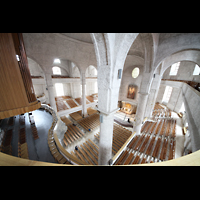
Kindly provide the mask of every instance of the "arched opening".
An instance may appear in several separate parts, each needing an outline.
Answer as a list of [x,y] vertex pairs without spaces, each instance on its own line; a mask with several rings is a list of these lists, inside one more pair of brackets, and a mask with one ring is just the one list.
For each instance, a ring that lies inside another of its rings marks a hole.
[[97,77],[97,70],[93,65],[89,65],[91,66],[88,66],[86,70],[85,75],[86,78],[91,77]]
[[60,67],[54,66],[52,69],[54,75],[61,75],[61,71]]
[[86,82],[86,95],[89,96],[95,96],[96,98],[98,91],[97,75],[97,70],[93,65],[89,65],[91,66],[88,66],[85,72]]
[[77,67],[75,63],[71,62],[72,70],[72,72],[71,76],[75,78],[80,78],[80,71],[78,67]]
[[[183,130],[184,135],[178,136],[178,141],[182,141],[180,145],[180,143],[177,145],[183,149],[181,150],[176,149],[178,157],[188,154],[188,152],[192,152],[199,148],[198,145],[199,138],[198,134],[198,130],[195,129],[198,123],[198,121],[196,117],[198,112],[198,108],[197,104],[200,99],[198,93],[194,90],[200,91],[200,78],[199,74],[200,70],[198,65],[194,62],[190,60],[183,60],[176,62],[172,62],[166,66],[164,66],[163,78],[161,82],[157,97],[156,102],[163,103],[173,112],[178,113],[177,119],[177,129]],[[167,60],[165,63],[170,62],[166,59]],[[173,115],[176,117],[176,114]]]

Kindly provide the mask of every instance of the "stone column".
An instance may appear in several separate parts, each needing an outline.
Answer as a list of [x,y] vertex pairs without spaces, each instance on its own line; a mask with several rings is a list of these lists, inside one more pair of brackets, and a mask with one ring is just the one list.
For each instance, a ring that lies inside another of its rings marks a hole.
[[87,116],[86,99],[86,84],[85,73],[81,73],[81,77],[82,89],[82,116],[85,117]]
[[112,157],[112,148],[113,132],[114,114],[115,113],[106,114],[101,112],[100,115],[100,135],[99,146],[99,150],[98,165],[109,165],[109,161]]
[[150,118],[152,115],[153,110],[155,105],[157,96],[159,89],[161,81],[161,76],[159,74],[155,74],[155,78],[154,76],[151,86],[150,92],[149,94],[147,103],[145,112],[145,116]]
[[56,111],[57,111],[56,103],[55,101],[54,90],[54,86],[52,80],[51,74],[49,73],[45,73],[46,89],[47,87],[49,98],[49,102],[52,108]]
[[192,147],[192,152],[194,152],[200,149],[200,137],[198,129],[198,127],[197,127],[193,118],[194,117],[191,112],[190,108],[188,104],[188,100],[190,99],[186,99],[184,92],[182,92],[182,95],[185,108],[187,121],[188,123],[188,127],[190,132]]
[[134,126],[133,131],[134,133],[136,130],[136,134],[140,134],[141,127],[144,116],[146,105],[147,103],[148,93],[138,92],[139,96],[138,104],[137,108],[136,115],[134,122]]

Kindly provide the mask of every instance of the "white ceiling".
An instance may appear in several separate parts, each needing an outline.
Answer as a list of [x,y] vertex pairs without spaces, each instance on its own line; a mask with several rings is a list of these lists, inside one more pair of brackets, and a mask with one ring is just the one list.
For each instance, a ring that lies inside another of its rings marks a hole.
[[91,38],[90,33],[60,33],[62,34],[69,37],[83,42],[90,43],[92,44],[93,43]]

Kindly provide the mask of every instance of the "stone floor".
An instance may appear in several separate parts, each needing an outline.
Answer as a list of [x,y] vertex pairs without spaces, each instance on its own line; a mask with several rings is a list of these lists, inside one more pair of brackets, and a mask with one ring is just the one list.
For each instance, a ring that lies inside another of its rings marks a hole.
[[[25,125],[20,125],[19,122],[19,115],[14,118],[14,125],[12,126],[13,130],[12,141],[11,140],[12,150],[12,155],[18,157],[18,152],[19,128],[21,128],[25,127],[26,133],[26,143],[27,141],[29,159],[32,160],[40,161],[49,162],[55,163],[56,162],[51,153],[48,146],[47,139],[48,131],[51,126],[52,122],[52,117],[48,112],[40,110],[34,110],[36,111],[32,111],[32,115],[34,116],[35,124],[37,128],[39,139],[34,140],[31,130],[31,125],[29,121],[29,118],[28,113],[25,113]],[[3,120],[1,124],[1,128],[4,129],[7,127],[8,129],[12,128],[7,125],[8,118],[7,118]]]

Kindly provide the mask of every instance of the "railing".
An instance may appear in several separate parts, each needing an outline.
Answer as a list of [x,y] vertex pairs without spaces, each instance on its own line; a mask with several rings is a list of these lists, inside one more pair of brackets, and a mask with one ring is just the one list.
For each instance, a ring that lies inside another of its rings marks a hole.
[[131,135],[124,144],[114,156],[111,160],[110,158],[109,164],[112,165],[114,164],[117,159],[121,154],[123,151],[128,145],[134,136],[136,132],[132,133]]
[[[87,163],[80,160],[72,155],[66,150],[64,148],[62,145],[62,140],[63,139],[59,139],[60,135],[64,134],[66,131],[66,127],[64,123],[62,121],[56,112],[49,106],[43,103],[41,107],[46,110],[51,114],[53,118],[53,122],[51,128],[49,130],[50,133],[53,133],[54,140],[58,149],[63,156],[70,162],[73,164],[78,165],[87,165]],[[62,136],[60,137],[62,138]]]

